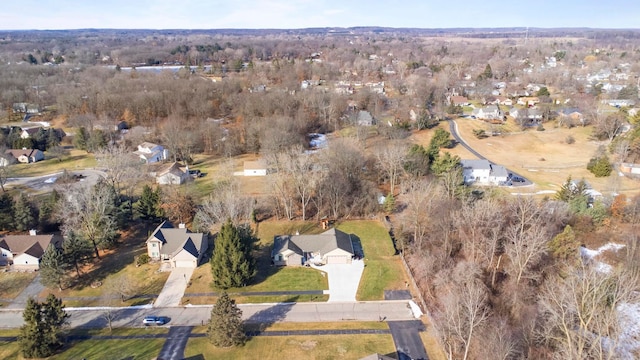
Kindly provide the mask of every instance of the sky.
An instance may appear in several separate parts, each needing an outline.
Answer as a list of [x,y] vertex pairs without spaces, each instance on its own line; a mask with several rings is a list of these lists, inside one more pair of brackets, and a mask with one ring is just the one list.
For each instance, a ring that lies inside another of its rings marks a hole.
[[0,9],[0,30],[49,30],[95,28],[132,29],[287,29],[317,27],[342,27],[369,26],[431,28],[479,27],[571,27],[612,28],[640,28],[640,0],[534,0],[530,1],[466,0],[445,1],[438,0],[222,0],[21,0],[17,1],[4,1]]

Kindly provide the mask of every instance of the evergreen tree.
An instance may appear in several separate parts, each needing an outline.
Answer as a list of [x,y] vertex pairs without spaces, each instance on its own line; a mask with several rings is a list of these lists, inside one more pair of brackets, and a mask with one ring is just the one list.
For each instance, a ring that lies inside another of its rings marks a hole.
[[245,345],[246,337],[243,330],[242,312],[225,291],[217,301],[212,310],[210,319],[207,330],[207,337],[212,344],[217,347],[228,347]]
[[549,244],[550,251],[553,257],[559,260],[566,261],[571,260],[576,261],[580,258],[578,257],[580,244],[576,237],[574,231],[570,225],[566,225],[562,233],[559,234],[554,237]]
[[51,244],[46,250],[43,255],[40,262],[39,272],[42,284],[48,287],[58,287],[61,292],[63,289],[66,272],[68,267],[65,261],[65,258],[62,251]]
[[64,307],[61,300],[50,294],[44,303],[40,303],[29,297],[23,314],[24,324],[20,330],[19,341],[21,350],[24,357],[29,358],[39,358],[51,356],[62,346],[63,342],[62,334],[64,325],[67,321],[69,315],[64,311]]
[[587,198],[586,191],[587,187],[586,182],[582,180],[576,183],[572,179],[570,175],[562,186],[560,190],[556,192],[555,199],[561,201],[566,202],[570,202],[576,198]]
[[90,244],[73,231],[69,231],[63,243],[63,248],[65,257],[65,261],[69,266],[73,266],[76,271],[77,276],[80,276],[79,268],[85,263],[90,260],[93,250]]
[[42,199],[39,205],[38,218],[38,223],[40,227],[43,231],[48,231],[49,228],[54,226],[57,222],[54,215],[54,211],[58,202],[60,198],[59,193],[55,190],[51,192],[43,199]]
[[606,177],[610,175],[613,169],[612,165],[607,155],[601,155],[590,159],[590,160],[586,168],[597,177]]
[[439,156],[432,162],[431,166],[431,170],[434,175],[439,176],[455,168],[460,165],[460,158],[456,155],[452,156],[449,152],[445,152],[443,156]]
[[21,231],[25,231],[31,229],[35,226],[35,213],[34,209],[25,193],[21,193],[21,194],[13,204],[13,211],[14,221],[13,225],[16,230]]
[[422,145],[414,144],[410,148],[405,160],[404,167],[405,171],[410,174],[417,177],[427,175],[429,168],[429,153]]
[[139,215],[139,217],[145,220],[155,220],[162,215],[162,210],[160,207],[160,202],[161,198],[160,189],[158,188],[154,191],[149,185],[145,185],[143,188],[142,194],[135,207]]
[[89,134],[85,127],[80,127],[76,132],[74,136],[73,143],[74,147],[80,150],[87,150],[87,144],[89,140]]
[[0,195],[0,230],[11,230],[15,229],[14,225],[13,216],[13,200],[9,194],[5,192]]
[[211,260],[211,264],[214,281],[214,285],[218,288],[224,289],[243,286],[255,275],[255,269],[254,262],[250,255],[250,250],[243,241],[237,227],[233,225],[231,221],[229,219],[222,227],[216,239],[214,253]]

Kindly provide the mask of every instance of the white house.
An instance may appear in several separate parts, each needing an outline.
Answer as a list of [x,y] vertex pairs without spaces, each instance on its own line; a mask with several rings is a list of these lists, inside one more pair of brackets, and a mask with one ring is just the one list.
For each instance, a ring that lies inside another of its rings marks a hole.
[[463,168],[463,176],[465,184],[492,185],[500,185],[504,183],[508,180],[508,172],[505,167],[491,163],[485,159],[480,160],[460,160]]
[[170,164],[164,164],[155,171],[150,173],[156,178],[156,183],[163,185],[179,185],[185,182],[189,177],[188,173],[182,170],[179,163],[175,162]]
[[472,115],[479,119],[488,120],[502,120],[504,115],[498,106],[494,105],[490,105],[485,107],[473,110]]
[[14,270],[38,270],[40,260],[46,249],[50,246],[60,247],[62,242],[62,238],[52,235],[37,235],[35,230],[31,230],[29,235],[6,235],[0,238],[0,265],[12,265]]
[[162,161],[168,159],[168,151],[161,145],[155,144],[153,143],[145,142],[137,146],[138,150],[133,153],[137,155],[141,158],[140,159],[147,163],[152,163]]

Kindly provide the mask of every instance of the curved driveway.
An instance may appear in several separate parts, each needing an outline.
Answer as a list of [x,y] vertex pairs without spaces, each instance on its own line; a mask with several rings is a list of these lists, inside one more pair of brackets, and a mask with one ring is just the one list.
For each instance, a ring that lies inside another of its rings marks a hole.
[[[448,120],[450,132],[455,141],[461,145],[474,155],[480,159],[489,161],[491,164],[495,164],[493,162],[485,157],[470,146],[463,139],[458,132],[457,123],[453,120]],[[513,186],[517,186],[519,187],[524,186],[530,185],[534,184],[525,177],[520,174],[513,171],[507,168],[505,169],[515,177],[521,177],[525,181]]]

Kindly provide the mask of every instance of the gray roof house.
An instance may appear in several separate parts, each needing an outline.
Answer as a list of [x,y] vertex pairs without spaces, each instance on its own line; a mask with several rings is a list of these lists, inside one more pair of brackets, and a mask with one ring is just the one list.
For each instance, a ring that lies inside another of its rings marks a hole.
[[274,265],[302,266],[308,263],[321,264],[350,264],[354,255],[354,251],[351,236],[339,230],[332,228],[323,233],[316,235],[281,235],[275,236],[273,248],[271,254]]
[[148,254],[152,259],[167,262],[173,267],[188,267],[193,268],[197,267],[208,247],[208,238],[206,234],[200,233],[193,233],[188,230],[184,224],[179,224],[179,228],[175,228],[169,221],[165,221],[160,224],[146,241]]
[[480,160],[461,160],[461,164],[463,168],[463,175],[465,184],[492,185],[500,185],[504,183],[508,180],[508,172],[506,168],[502,166],[493,164],[484,158]]

